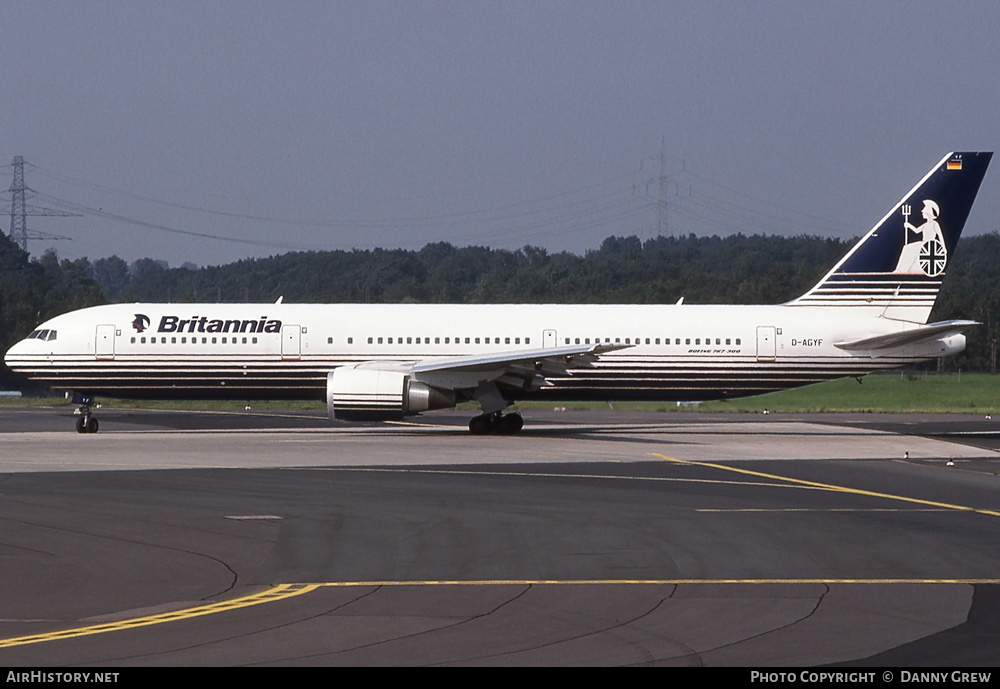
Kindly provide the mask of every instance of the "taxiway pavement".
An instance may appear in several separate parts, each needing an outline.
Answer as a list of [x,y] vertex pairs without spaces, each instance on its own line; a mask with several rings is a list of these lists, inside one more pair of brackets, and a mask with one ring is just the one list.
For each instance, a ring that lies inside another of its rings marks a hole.
[[992,421],[973,417],[580,413],[530,413],[523,434],[511,437],[472,437],[459,414],[430,414],[414,424],[330,425],[318,414],[223,414],[103,410],[100,434],[77,435],[65,410],[0,410],[0,550],[5,576],[0,592],[0,664],[11,666],[577,664],[741,665],[888,664],[900,666],[994,664],[1000,632],[1000,462]]

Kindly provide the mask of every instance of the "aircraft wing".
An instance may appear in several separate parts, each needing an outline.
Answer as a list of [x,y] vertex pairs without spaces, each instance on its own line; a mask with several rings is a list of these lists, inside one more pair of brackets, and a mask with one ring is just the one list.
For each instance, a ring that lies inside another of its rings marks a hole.
[[546,377],[568,375],[571,368],[589,367],[603,354],[625,348],[630,345],[595,344],[591,345],[577,345],[528,350],[519,350],[454,357],[428,359],[415,362],[409,370],[413,379],[435,387],[446,389],[474,389],[485,382],[493,382],[501,386],[529,389],[547,386]]
[[547,377],[569,375],[570,369],[590,366],[603,354],[632,346],[617,344],[587,344],[528,350],[517,350],[449,357],[436,357],[419,360],[369,361],[338,367],[328,374],[327,398],[331,414],[337,418],[378,420],[440,408],[455,406],[456,402],[474,399],[482,406],[485,415],[503,410],[517,391],[531,391],[552,385]]
[[499,368],[528,369],[544,375],[565,374],[570,367],[588,367],[602,354],[626,348],[631,345],[596,344],[557,347],[529,350],[517,350],[491,354],[429,359],[417,362],[410,370],[415,374],[444,371],[461,372],[487,371]]
[[437,388],[454,390],[474,389],[484,382],[494,382],[502,386],[510,386],[527,389],[545,386],[547,377],[568,375],[569,369],[591,366],[602,354],[626,348],[631,345],[613,344],[608,343],[565,346],[527,350],[514,350],[492,353],[450,357],[437,357],[413,361],[399,361],[393,362],[375,361],[358,364],[353,368],[371,370],[392,371],[408,374],[414,380]]
[[911,329],[893,333],[834,343],[836,347],[847,351],[866,350],[878,350],[916,344],[941,338],[960,333],[969,328],[981,324],[975,321],[965,320],[951,320],[924,325]]

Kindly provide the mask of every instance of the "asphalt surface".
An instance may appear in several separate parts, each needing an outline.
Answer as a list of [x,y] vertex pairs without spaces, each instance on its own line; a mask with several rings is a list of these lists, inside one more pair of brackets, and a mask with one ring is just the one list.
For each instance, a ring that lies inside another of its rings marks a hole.
[[101,433],[76,435],[71,410],[2,409],[0,418],[0,666],[289,665],[733,665],[757,667],[837,664],[910,667],[995,664],[1000,640],[1000,421],[968,416],[746,415],[527,412],[524,433],[513,437],[472,437],[461,413],[430,414],[413,424],[331,425],[321,413],[200,413],[100,410]]

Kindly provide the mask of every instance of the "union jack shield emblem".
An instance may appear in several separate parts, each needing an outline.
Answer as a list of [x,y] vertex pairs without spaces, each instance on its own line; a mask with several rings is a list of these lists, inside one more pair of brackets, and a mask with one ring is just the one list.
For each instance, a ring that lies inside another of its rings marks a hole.
[[923,243],[918,254],[918,260],[920,268],[924,274],[933,277],[939,276],[944,272],[947,261],[947,253],[945,248],[939,240],[935,239]]

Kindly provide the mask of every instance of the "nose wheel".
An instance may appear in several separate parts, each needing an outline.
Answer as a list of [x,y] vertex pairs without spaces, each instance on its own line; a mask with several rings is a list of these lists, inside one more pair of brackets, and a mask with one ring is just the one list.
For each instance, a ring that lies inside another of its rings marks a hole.
[[91,407],[94,401],[92,396],[74,392],[72,400],[75,403],[80,405],[77,412],[80,416],[76,421],[76,429],[78,433],[94,433],[98,432],[99,426],[99,421],[91,414]]
[[96,433],[99,428],[99,421],[87,411],[81,417],[76,420],[76,429],[78,433]]

